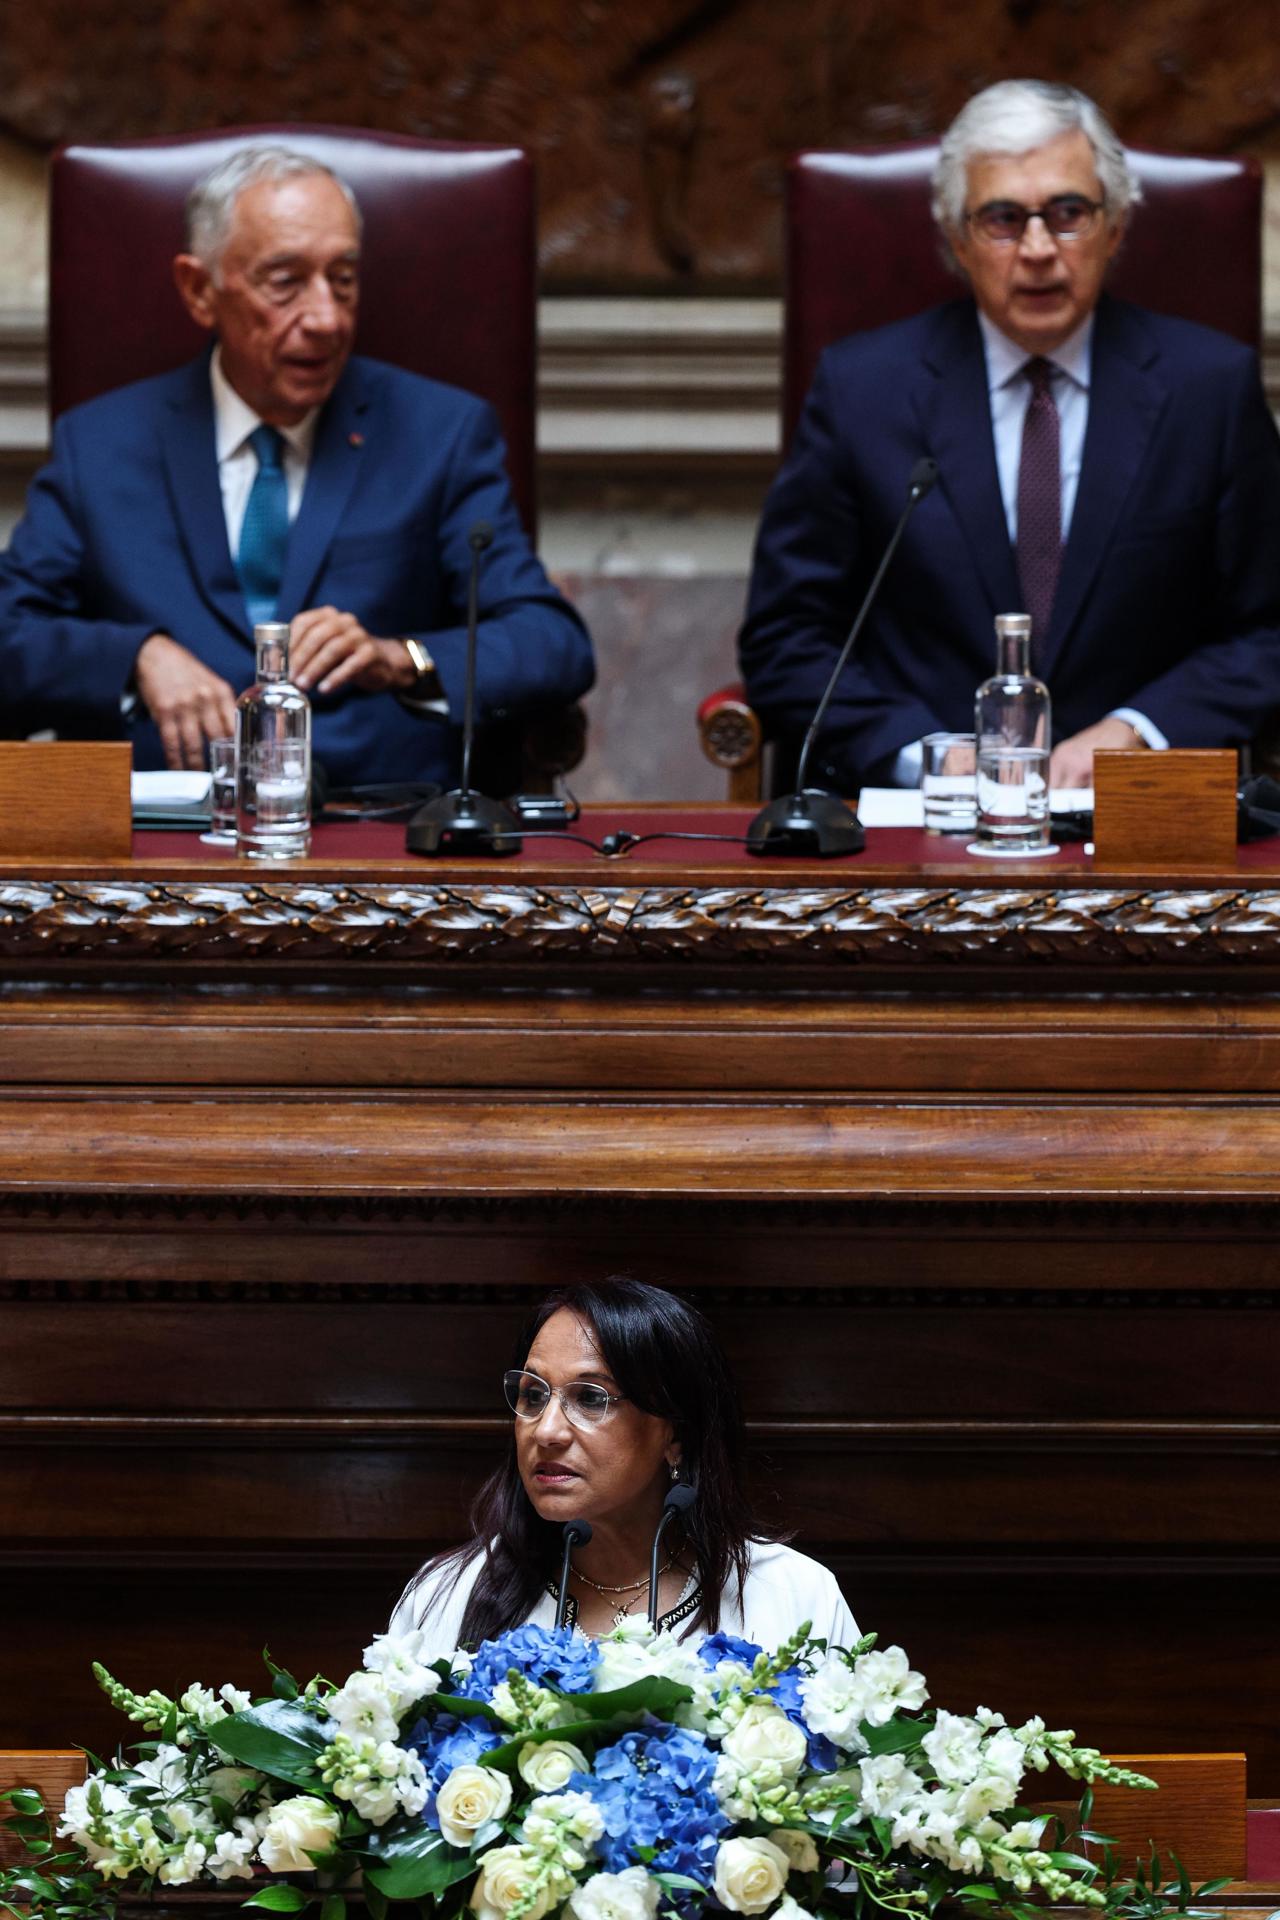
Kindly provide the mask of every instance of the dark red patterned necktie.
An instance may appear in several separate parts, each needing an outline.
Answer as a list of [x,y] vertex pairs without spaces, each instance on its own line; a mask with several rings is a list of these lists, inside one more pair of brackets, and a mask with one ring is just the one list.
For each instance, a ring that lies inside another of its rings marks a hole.
[[1017,495],[1017,564],[1025,611],[1032,615],[1032,657],[1043,655],[1061,561],[1061,483],[1059,418],[1051,387],[1052,365],[1038,356],[1023,369],[1033,388],[1023,427]]

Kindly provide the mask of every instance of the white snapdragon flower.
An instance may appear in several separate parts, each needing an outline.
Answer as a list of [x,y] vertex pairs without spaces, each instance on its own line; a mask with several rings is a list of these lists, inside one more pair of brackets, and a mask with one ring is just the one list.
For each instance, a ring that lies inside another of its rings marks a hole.
[[161,1861],[158,1871],[158,1877],[163,1884],[178,1886],[188,1884],[199,1877],[207,1856],[207,1848],[194,1836],[189,1836],[180,1852],[170,1855]]
[[219,1689],[219,1695],[231,1713],[246,1711],[252,1704],[252,1695],[246,1690],[238,1688],[225,1682]]
[[600,1873],[593,1876],[575,1890],[565,1910],[572,1920],[655,1920],[662,1891],[659,1884],[642,1866],[632,1866],[618,1873]]
[[975,1826],[993,1813],[1013,1806],[1017,1799],[1017,1787],[1001,1774],[984,1772],[959,1792],[958,1811],[963,1825]]
[[565,1787],[574,1772],[585,1773],[589,1771],[589,1762],[581,1750],[570,1742],[553,1739],[542,1742],[530,1741],[522,1746],[517,1757],[517,1769],[524,1782],[540,1795],[554,1793]]
[[[816,1845],[811,1835],[796,1828],[777,1828],[768,1835],[769,1840],[786,1854],[792,1870],[803,1873],[818,1871],[820,1860]],[[784,1902],[791,1896],[784,1896]]]
[[187,1759],[182,1749],[175,1744],[161,1743],[153,1754],[137,1761],[132,1770],[138,1776],[168,1796],[180,1792],[187,1784]]
[[510,1777],[498,1770],[476,1765],[464,1765],[454,1768],[438,1791],[436,1809],[442,1835],[450,1845],[469,1849],[477,1832],[491,1822],[501,1820],[509,1809],[512,1797]]
[[713,1880],[715,1895],[722,1905],[734,1912],[752,1915],[760,1914],[773,1905],[783,1891],[789,1870],[788,1856],[770,1840],[757,1837],[736,1836],[720,1843],[717,1851]]
[[[115,1816],[130,1813],[131,1803],[126,1792],[117,1785],[107,1782],[100,1773],[68,1789],[64,1801],[62,1815],[56,1830],[58,1837],[70,1838],[81,1848],[92,1863],[110,1877],[104,1862],[117,1854],[112,1827]],[[89,1808],[89,1795],[97,1787],[101,1812],[95,1816]]]
[[921,1746],[940,1782],[952,1786],[966,1786],[976,1778],[980,1770],[982,1745],[981,1729],[975,1720],[940,1709],[934,1725],[921,1741]]
[[213,1768],[201,1781],[201,1792],[207,1796],[220,1798],[233,1805],[238,1804],[244,1797],[263,1783],[263,1776],[253,1769],[230,1764]]
[[891,1816],[924,1789],[924,1782],[920,1775],[908,1766],[901,1754],[892,1754],[862,1760],[860,1768],[861,1780],[860,1804],[872,1816]]
[[522,1828],[523,1838],[538,1844],[553,1843],[559,1834],[568,1834],[588,1844],[594,1844],[604,1834],[604,1822],[599,1806],[590,1795],[575,1789],[537,1797],[532,1802]]
[[745,1772],[754,1774],[763,1761],[774,1763],[786,1778],[794,1779],[805,1761],[807,1750],[807,1740],[804,1731],[792,1721],[772,1702],[757,1699],[750,1702],[734,1727],[723,1737],[722,1748]]
[[514,1906],[523,1905],[524,1920],[542,1920],[556,1900],[550,1885],[542,1885],[530,1901],[531,1879],[539,1864],[537,1858],[518,1843],[492,1848],[480,1858],[480,1871],[469,1897],[469,1903],[479,1920],[504,1920]]
[[297,1794],[264,1811],[258,1853],[263,1863],[273,1872],[311,1871],[316,1866],[311,1854],[322,1854],[332,1851],[342,1822],[338,1811],[316,1796]]
[[924,1675],[911,1669],[905,1651],[895,1645],[881,1651],[873,1649],[857,1657],[853,1671],[862,1696],[862,1720],[873,1726],[886,1725],[898,1710],[917,1710],[929,1699]]
[[252,1858],[256,1843],[256,1830],[252,1821],[242,1820],[236,1822],[236,1831],[220,1833],[206,1859],[205,1870],[211,1877],[221,1882],[237,1879],[250,1879],[254,1877]]
[[1021,1785],[1026,1763],[1026,1749],[1011,1730],[1003,1729],[991,1734],[984,1740],[982,1750],[983,1771],[999,1775],[1016,1788]]
[[378,1635],[364,1651],[364,1665],[367,1670],[382,1676],[390,1693],[397,1716],[401,1715],[417,1702],[437,1692],[440,1687],[440,1678],[427,1661],[427,1637],[424,1630],[420,1628],[403,1635]]
[[846,1751],[858,1754],[868,1750],[866,1741],[860,1730],[863,1713],[863,1692],[853,1668],[839,1655],[828,1655],[812,1674],[804,1676],[799,1687],[805,1721],[811,1732],[824,1735]]
[[357,1672],[349,1677],[343,1686],[324,1699],[325,1710],[341,1732],[353,1741],[370,1740],[376,1744],[395,1739],[398,1732],[398,1720],[390,1687],[381,1673]]

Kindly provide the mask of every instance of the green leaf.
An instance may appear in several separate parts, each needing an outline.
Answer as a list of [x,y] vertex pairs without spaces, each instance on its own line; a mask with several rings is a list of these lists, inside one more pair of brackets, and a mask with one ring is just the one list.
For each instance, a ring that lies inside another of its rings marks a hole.
[[675,1707],[692,1700],[692,1688],[663,1676],[646,1676],[619,1689],[591,1694],[559,1694],[559,1698],[571,1705],[587,1721],[611,1720],[615,1715],[648,1712],[660,1719],[669,1720]]
[[271,1912],[290,1914],[298,1913],[309,1904],[309,1896],[296,1886],[285,1883],[277,1883],[266,1887],[241,1904],[246,1907],[261,1908]]
[[921,1740],[932,1724],[932,1715],[918,1720],[901,1719],[896,1717],[885,1725],[877,1727],[862,1722],[861,1732],[873,1757],[905,1752],[919,1746]]
[[484,1717],[499,1725],[503,1724],[488,1703],[460,1696],[453,1696],[438,1692],[430,1698],[434,1709],[443,1710],[457,1717]]
[[365,1878],[390,1900],[416,1900],[445,1891],[451,1884],[476,1872],[476,1862],[468,1851],[451,1848],[439,1833],[419,1823],[396,1830],[389,1826],[370,1839],[371,1863],[365,1867]]
[[669,1892],[680,1890],[696,1891],[705,1895],[708,1891],[704,1883],[684,1874],[665,1872],[658,1872],[649,1876]]
[[390,1903],[381,1891],[366,1879],[363,1885],[363,1892],[369,1920],[386,1920]]
[[314,1784],[317,1758],[329,1744],[318,1722],[308,1713],[291,1702],[270,1700],[220,1721],[208,1731],[210,1740],[220,1751],[232,1758],[291,1784],[309,1786]]
[[272,1692],[275,1697],[287,1701],[296,1700],[300,1691],[297,1682],[291,1674],[273,1661],[268,1648],[264,1647],[261,1653],[264,1663],[272,1675]]
[[42,1815],[44,1811],[43,1804],[40,1794],[34,1790],[15,1787],[0,1793],[0,1798],[9,1801],[16,1813],[25,1816],[35,1816]]
[[347,1906],[346,1898],[342,1893],[335,1891],[327,1894],[321,1903],[319,1920],[346,1920]]

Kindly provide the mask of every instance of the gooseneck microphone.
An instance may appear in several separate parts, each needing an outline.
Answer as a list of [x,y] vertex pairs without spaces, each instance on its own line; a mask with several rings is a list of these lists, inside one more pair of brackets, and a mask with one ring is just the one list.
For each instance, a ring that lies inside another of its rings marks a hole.
[[555,1626],[558,1631],[563,1627],[569,1599],[568,1585],[571,1557],[576,1546],[589,1544],[593,1530],[590,1523],[584,1519],[572,1519],[565,1524],[563,1530],[563,1548]]
[[834,667],[803,742],[796,772],[795,791],[769,803],[758,813],[748,829],[747,844],[751,853],[788,856],[830,856],[860,852],[865,844],[864,833],[855,811],[840,797],[805,785],[810,756],[831,700],[914,509],[932,488],[939,474],[935,460],[923,456],[911,471],[906,503]]
[[658,1566],[661,1543],[667,1527],[675,1517],[688,1512],[696,1501],[696,1487],[678,1482],[671,1486],[665,1497],[662,1513],[654,1536],[651,1553],[649,1585],[648,1617],[650,1627],[656,1631],[658,1615]]
[[522,844],[519,823],[509,809],[499,802],[474,792],[471,786],[471,760],[474,741],[479,572],[481,555],[494,541],[493,527],[485,521],[477,521],[468,532],[471,560],[468,591],[466,672],[460,787],[429,801],[412,816],[406,831],[406,847],[409,852],[431,855],[445,853],[514,854]]

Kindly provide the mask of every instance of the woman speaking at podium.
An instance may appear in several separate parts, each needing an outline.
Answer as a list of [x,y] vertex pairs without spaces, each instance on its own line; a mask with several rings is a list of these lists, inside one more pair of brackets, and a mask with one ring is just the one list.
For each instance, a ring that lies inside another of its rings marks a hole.
[[[659,1627],[694,1636],[722,1631],[774,1648],[807,1619],[814,1634],[848,1647],[858,1630],[829,1570],[774,1538],[755,1519],[742,1481],[742,1416],[725,1358],[703,1315],[665,1290],[636,1280],[615,1278],[551,1293],[536,1310],[503,1385],[514,1424],[507,1455],[481,1488],[472,1508],[470,1541],[429,1560],[410,1582],[394,1611],[392,1632],[426,1628],[433,1658],[528,1623],[550,1628],[556,1621],[562,1564],[569,1563],[564,1621],[591,1635],[608,1632],[623,1620],[655,1614]],[[587,1523],[568,1557],[565,1529],[571,1521]],[[651,1550],[661,1522],[663,1529],[653,1597]]]

